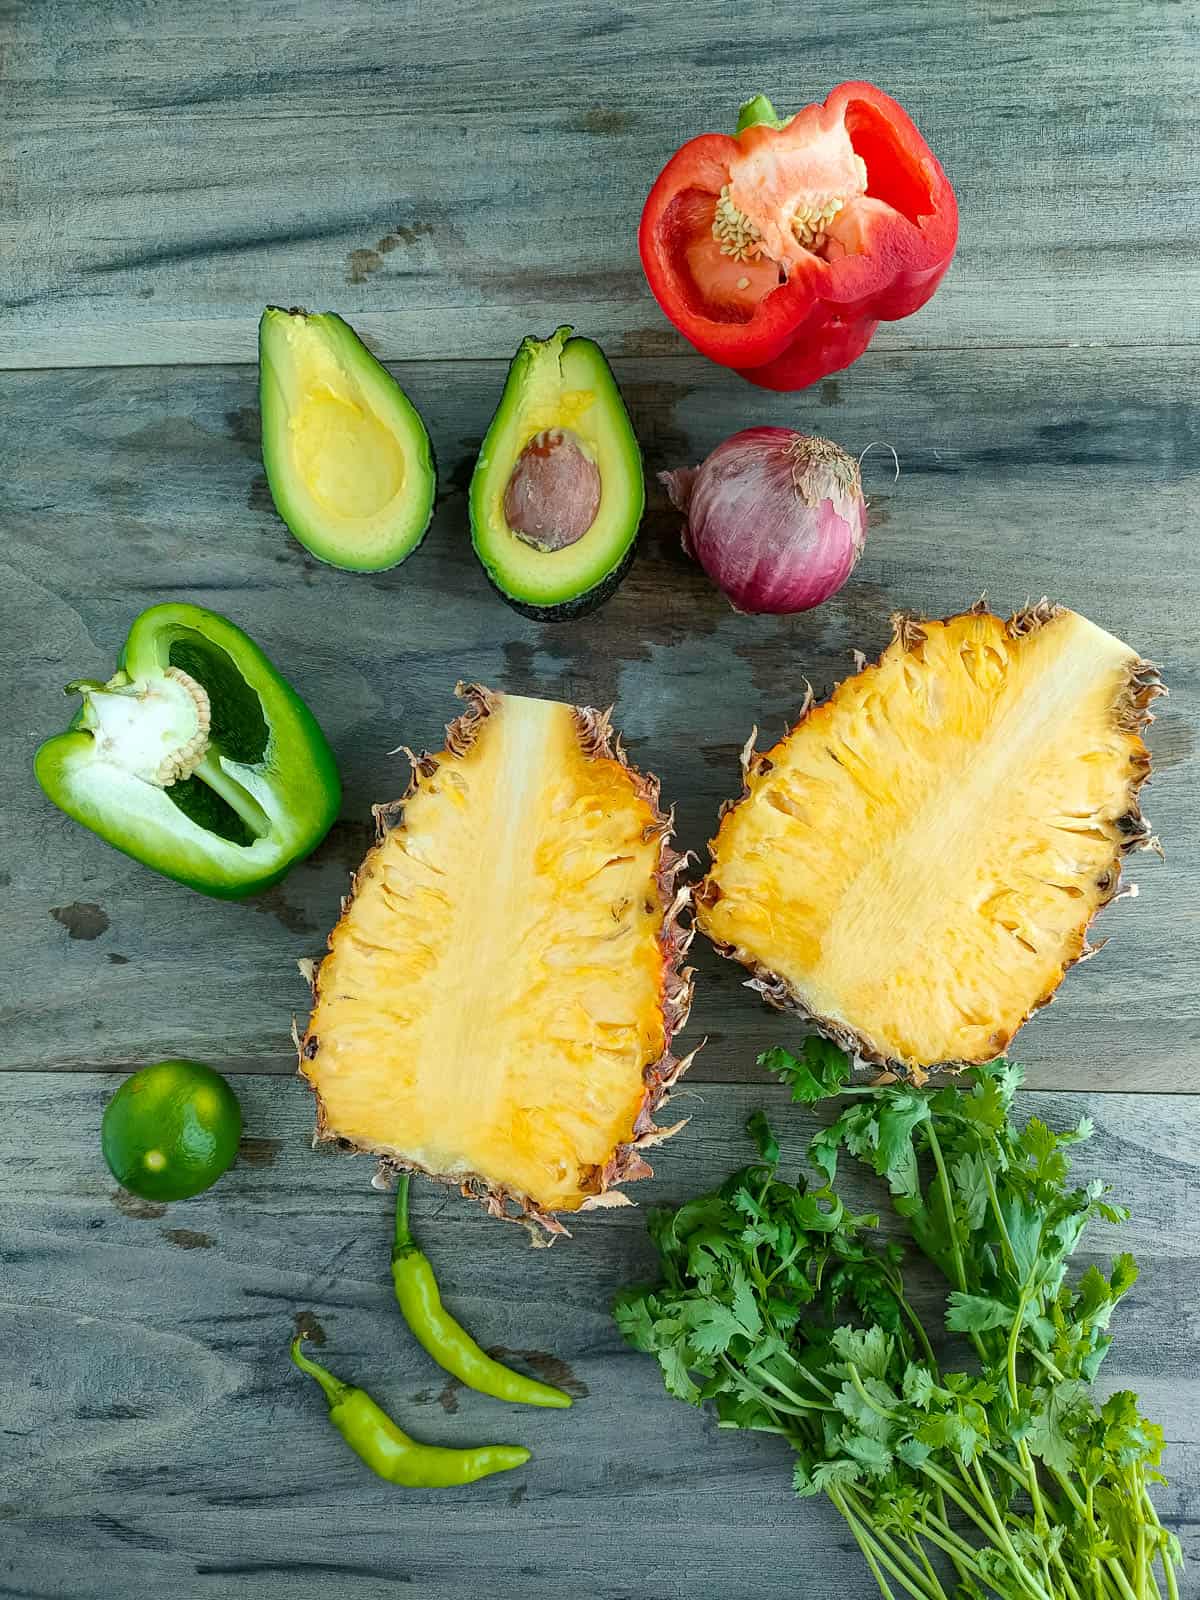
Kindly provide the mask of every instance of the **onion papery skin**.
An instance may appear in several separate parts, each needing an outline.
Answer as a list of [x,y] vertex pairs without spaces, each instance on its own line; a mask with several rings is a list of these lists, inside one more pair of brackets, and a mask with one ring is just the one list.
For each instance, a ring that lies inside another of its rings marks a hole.
[[659,474],[672,500],[687,518],[681,541],[737,611],[750,614],[791,614],[815,608],[842,588],[856,565],[865,544],[867,517],[858,462],[833,442],[780,427],[757,427],[734,434],[715,449],[700,466]]

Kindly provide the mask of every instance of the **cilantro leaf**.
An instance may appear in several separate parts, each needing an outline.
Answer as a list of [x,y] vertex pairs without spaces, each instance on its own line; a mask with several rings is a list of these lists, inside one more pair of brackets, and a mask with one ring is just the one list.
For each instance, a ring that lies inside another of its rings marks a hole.
[[873,1262],[852,1265],[844,1269],[851,1299],[866,1320],[877,1324],[890,1334],[898,1334],[901,1328],[902,1314],[895,1290]]
[[845,1436],[842,1441],[842,1447],[863,1469],[869,1477],[878,1477],[886,1473],[892,1465],[892,1452],[882,1440],[869,1434],[858,1433]]
[[1139,1274],[1137,1263],[1130,1253],[1121,1253],[1115,1258],[1109,1281],[1113,1299],[1119,1299],[1132,1288],[1137,1281]]
[[912,1438],[902,1442],[896,1449],[895,1454],[902,1461],[909,1466],[918,1469],[927,1461],[931,1453],[930,1447],[917,1439]]
[[[859,1329],[843,1324],[834,1329],[830,1342],[833,1350],[847,1367],[854,1366],[861,1375],[882,1379],[886,1377],[893,1358],[893,1341],[881,1327]],[[843,1368],[836,1364],[829,1369],[837,1376],[847,1376]]]
[[945,1325],[950,1331],[965,1332],[984,1332],[995,1328],[1010,1327],[1017,1316],[1015,1309],[993,1298],[953,1290],[948,1297],[948,1309],[945,1316]]
[[1105,1321],[1112,1308],[1113,1298],[1109,1280],[1093,1265],[1088,1267],[1079,1281],[1076,1291],[1078,1297],[1074,1309],[1076,1317],[1081,1321],[1092,1323],[1103,1317]]
[[742,1330],[738,1319],[732,1310],[717,1301],[691,1302],[687,1309],[688,1344],[700,1355],[719,1355],[727,1350],[730,1343]]
[[1071,1436],[1071,1430],[1086,1402],[1087,1385],[1079,1381],[1074,1380],[1038,1390],[1040,1405],[1032,1412],[1025,1439],[1029,1449],[1053,1470],[1064,1473],[1070,1472],[1076,1458],[1077,1447]]
[[732,1312],[741,1331],[752,1338],[756,1338],[762,1329],[762,1319],[754,1291],[744,1270],[739,1266],[734,1272],[732,1280]]
[[643,1288],[628,1288],[619,1292],[613,1303],[613,1317],[620,1332],[634,1348],[645,1353],[652,1353],[656,1348],[654,1321],[651,1310],[653,1299],[651,1292]]
[[928,1368],[910,1362],[905,1370],[902,1385],[902,1393],[905,1400],[922,1409],[927,1408],[935,1396],[941,1392]]
[[929,1118],[930,1110],[928,1096],[913,1092],[892,1091],[887,1097],[879,1116],[874,1166],[877,1172],[888,1180],[892,1193],[896,1195],[915,1195],[918,1191],[918,1167],[912,1137],[914,1129]]
[[832,1184],[837,1174],[838,1154],[842,1141],[842,1133],[840,1121],[827,1128],[819,1130],[810,1141],[808,1153],[811,1162],[825,1178],[827,1183]]
[[780,1148],[766,1115],[762,1110],[756,1110],[749,1118],[746,1124],[746,1130],[764,1161],[773,1167],[778,1164],[780,1157]]
[[873,1377],[861,1380],[863,1393],[851,1382],[844,1383],[834,1396],[834,1404],[840,1413],[862,1433],[876,1439],[889,1442],[896,1435],[897,1425],[890,1414],[899,1403],[898,1396],[890,1386]]
[[1003,1192],[1000,1197],[1000,1207],[1004,1220],[1007,1237],[1012,1249],[1018,1277],[1018,1287],[1023,1287],[1032,1275],[1038,1259],[1043,1219],[1042,1213],[1019,1195]]
[[969,1465],[978,1453],[981,1445],[978,1431],[962,1417],[952,1412],[942,1412],[930,1416],[920,1422],[914,1431],[915,1437],[919,1442],[933,1450],[947,1449],[953,1452],[964,1465]]
[[967,1150],[952,1163],[951,1170],[958,1198],[962,1206],[964,1220],[968,1228],[977,1229],[981,1227],[987,1214],[989,1201],[988,1174],[987,1164],[980,1153]]
[[667,1390],[675,1397],[697,1406],[701,1403],[700,1391],[692,1380],[683,1353],[677,1344],[657,1350],[657,1356]]
[[1058,1138],[1039,1117],[1031,1116],[1020,1136],[1020,1144],[1035,1166],[1042,1166],[1051,1160],[1058,1148]]
[[821,1461],[813,1470],[811,1480],[813,1487],[812,1492],[824,1492],[828,1487],[843,1483],[853,1483],[859,1481],[862,1475],[862,1466],[854,1460],[842,1459]]
[[793,1100],[802,1103],[813,1103],[839,1094],[850,1078],[850,1062],[846,1055],[828,1040],[815,1035],[806,1038],[798,1056],[778,1045],[758,1056],[758,1064],[765,1067],[791,1089]]

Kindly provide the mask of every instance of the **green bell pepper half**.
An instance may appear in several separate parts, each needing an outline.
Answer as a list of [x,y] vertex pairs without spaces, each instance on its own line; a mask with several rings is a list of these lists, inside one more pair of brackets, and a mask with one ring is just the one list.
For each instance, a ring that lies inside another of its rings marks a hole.
[[65,691],[81,693],[84,702],[67,731],[44,742],[35,755],[35,774],[45,794],[64,812],[134,859],[200,892],[221,898],[241,898],[271,886],[320,842],[339,812],[341,789],[333,752],[312,713],[259,647],[233,623],[216,613],[190,604],[168,603],[151,607],[136,617],[122,650],[117,673],[109,681],[76,680]]

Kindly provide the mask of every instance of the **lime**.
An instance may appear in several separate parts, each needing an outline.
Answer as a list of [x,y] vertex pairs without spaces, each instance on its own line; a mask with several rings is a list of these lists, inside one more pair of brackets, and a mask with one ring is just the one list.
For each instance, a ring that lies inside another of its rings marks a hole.
[[146,1199],[169,1202],[188,1198],[209,1188],[227,1170],[236,1155],[242,1124],[239,1102],[227,1081],[210,1067],[190,1060],[167,1060],[143,1068],[125,1080],[104,1109],[101,1132],[102,1152],[113,1175],[124,1188]]

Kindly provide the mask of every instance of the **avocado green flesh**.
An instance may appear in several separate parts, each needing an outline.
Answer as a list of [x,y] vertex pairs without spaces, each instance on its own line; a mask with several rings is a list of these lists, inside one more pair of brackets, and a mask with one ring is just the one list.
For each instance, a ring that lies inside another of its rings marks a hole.
[[[470,486],[470,512],[474,547],[496,589],[526,612],[567,608],[578,614],[573,604],[627,564],[644,509],[645,495],[641,455],[622,397],[600,347],[563,327],[547,340],[525,339],[511,365],[501,400],[483,443]],[[561,550],[540,550],[512,532],[503,513],[506,487],[523,449],[536,434],[550,428],[567,429],[600,470],[601,500],[593,523],[579,540]]]
[[263,459],[275,507],[295,537],[322,561],[350,570],[377,571],[399,563],[419,545],[432,515],[437,478],[429,438],[420,416],[399,385],[365,347],[349,325],[336,314],[312,314],[269,307],[260,322],[260,392]]

